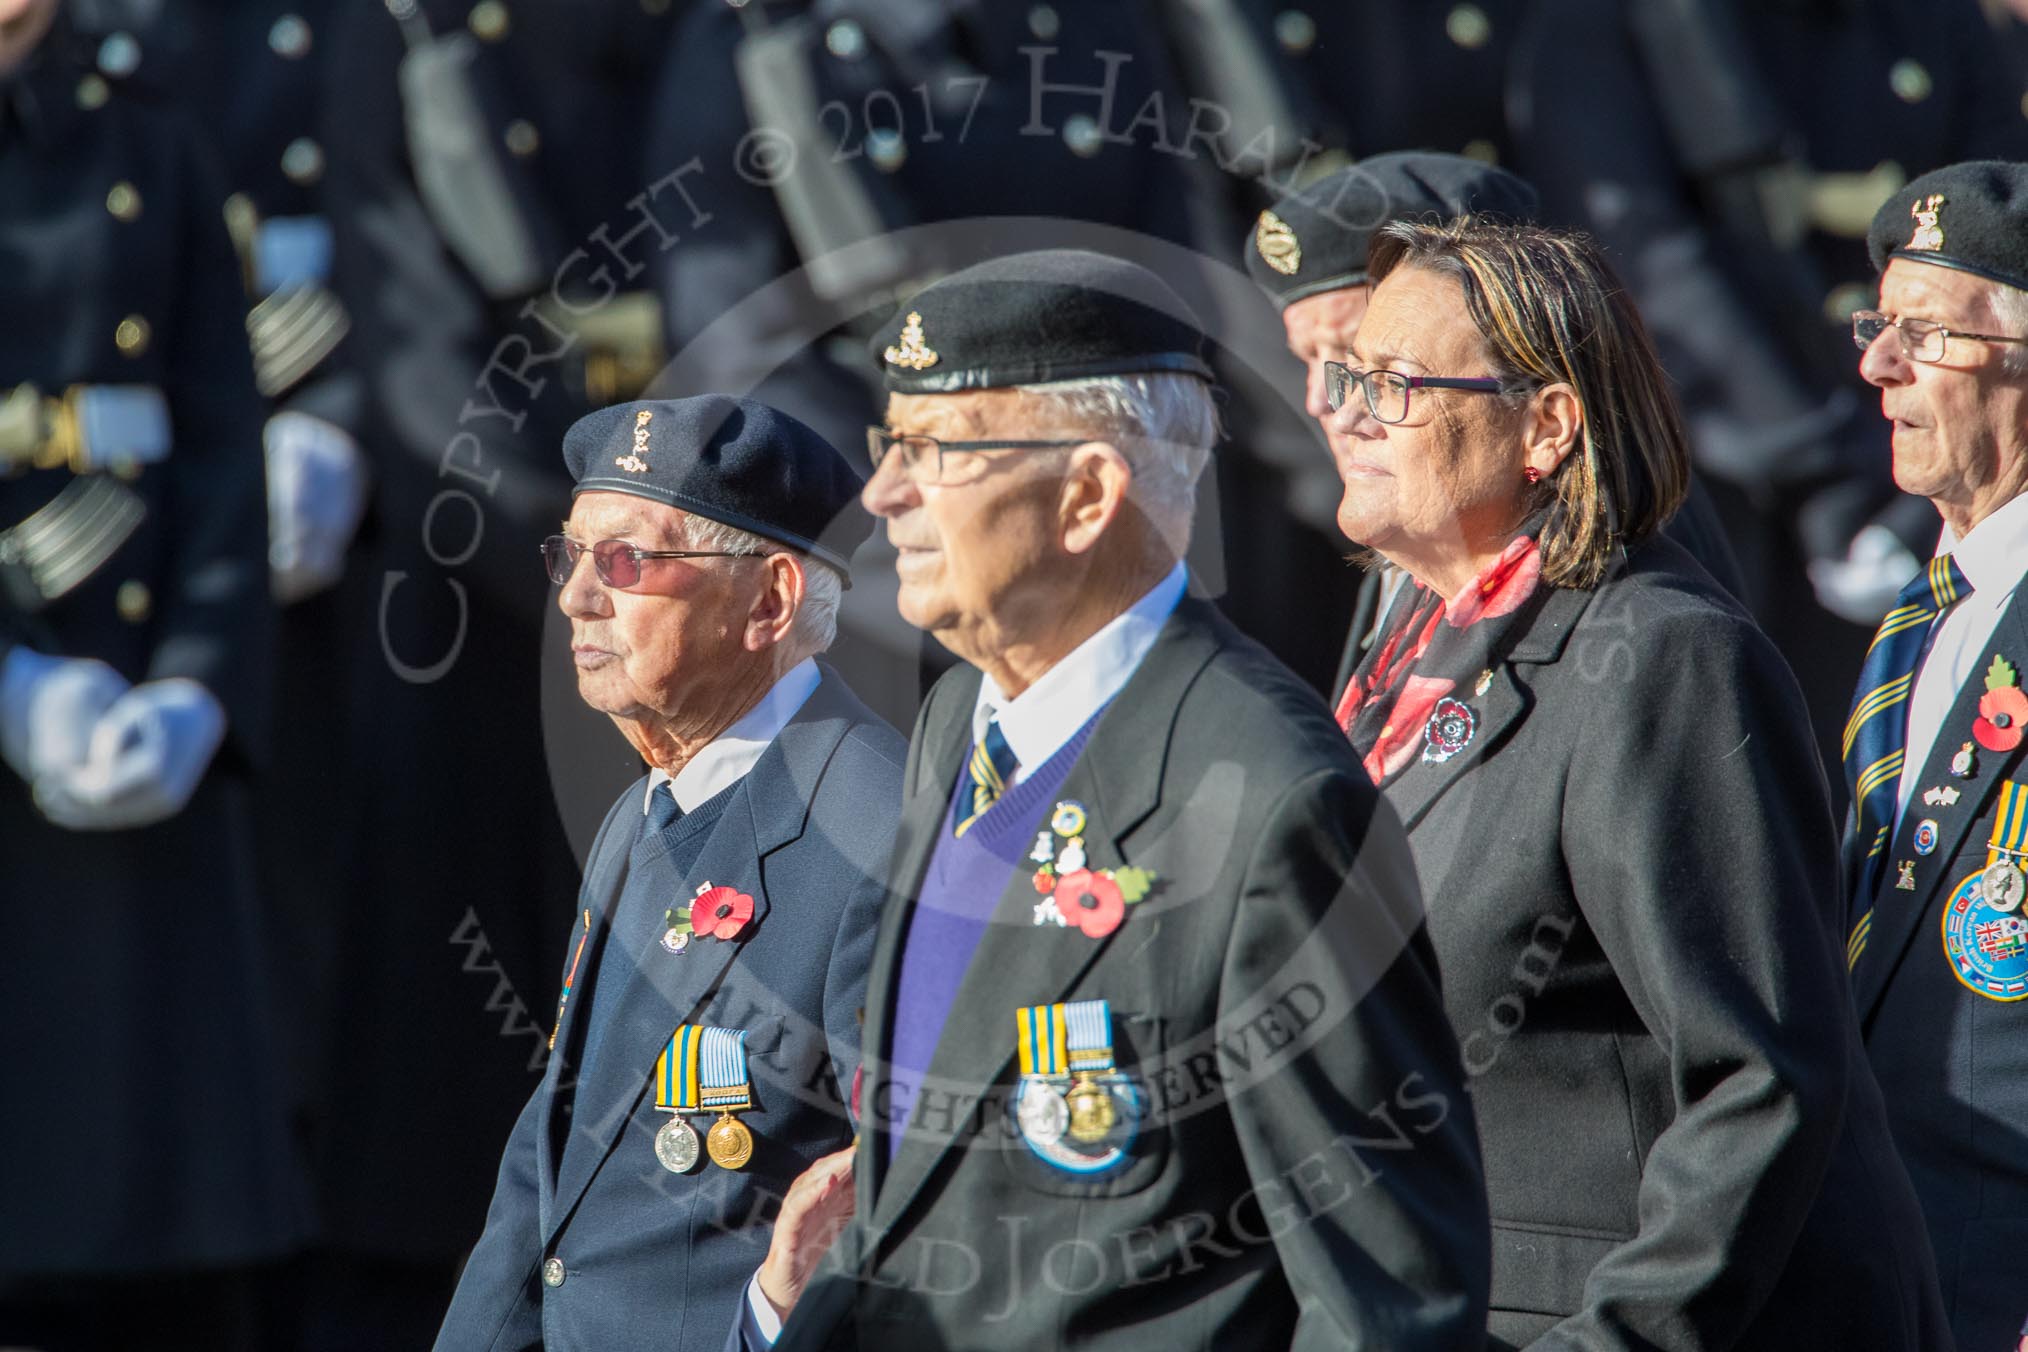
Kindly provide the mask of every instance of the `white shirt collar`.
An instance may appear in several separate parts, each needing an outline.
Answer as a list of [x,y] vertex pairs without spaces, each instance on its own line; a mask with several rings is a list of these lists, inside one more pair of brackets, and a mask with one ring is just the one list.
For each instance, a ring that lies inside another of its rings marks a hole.
[[779,678],[755,706],[699,752],[673,777],[659,768],[652,768],[641,808],[645,815],[658,788],[667,783],[681,811],[688,813],[749,773],[784,727],[794,717],[820,683],[821,675],[813,659],[805,659]]
[[1019,764],[1015,783],[1048,760],[1123,687],[1146,656],[1187,589],[1187,570],[1181,562],[1134,604],[1061,659],[1018,696],[1010,700],[990,675],[983,676],[973,714],[973,739],[975,743],[995,717]]
[[1936,552],[1951,555],[1975,591],[1996,598],[2017,588],[2028,562],[2028,493],[2020,494],[1993,512],[1959,541],[1945,525]]

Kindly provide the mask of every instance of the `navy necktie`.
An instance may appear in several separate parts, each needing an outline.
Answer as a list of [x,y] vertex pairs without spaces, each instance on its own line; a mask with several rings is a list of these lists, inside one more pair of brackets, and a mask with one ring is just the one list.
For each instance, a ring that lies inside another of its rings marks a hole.
[[1841,753],[1854,811],[1855,831],[1866,853],[1861,869],[1857,907],[1869,907],[1880,880],[1899,799],[1899,783],[1905,761],[1907,708],[1917,667],[1935,622],[1950,606],[1973,590],[1949,554],[1934,558],[1924,571],[1902,589],[1895,606],[1882,621],[1864,661],[1854,703],[1843,734]]
[[959,838],[990,808],[1005,791],[1019,763],[994,717],[975,746],[967,763],[969,797],[955,826],[954,835]]

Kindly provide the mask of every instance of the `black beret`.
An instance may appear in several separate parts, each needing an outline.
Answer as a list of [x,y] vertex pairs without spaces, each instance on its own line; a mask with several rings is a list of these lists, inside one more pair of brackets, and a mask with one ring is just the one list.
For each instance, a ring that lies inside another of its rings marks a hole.
[[1496,215],[1519,221],[1532,220],[1540,207],[1536,189],[1512,173],[1463,156],[1431,152],[1396,152],[1372,157],[1318,180],[1283,198],[1259,217],[1244,249],[1247,271],[1280,307],[1319,293],[1365,282],[1369,242],[1378,229],[1394,221],[1427,219],[1448,220],[1469,213]]
[[1117,374],[1175,372],[1213,379],[1204,357],[1202,328],[1184,301],[1154,273],[1134,263],[1088,251],[1057,249],[1011,255],[969,267],[936,281],[913,297],[876,333],[871,346],[891,392],[929,394],[1034,384]]
[[2028,289],[2028,164],[2002,161],[1974,161],[1948,166],[1916,178],[1882,206],[1869,228],[1868,247],[1875,268],[1883,271],[1892,257],[1906,258],[1963,270],[2017,288]]
[[578,419],[567,431],[562,452],[576,485],[572,494],[610,490],[656,501],[803,550],[836,569],[850,585],[849,556],[870,531],[870,521],[856,503],[863,482],[843,455],[811,428],[784,413],[754,401],[713,394],[678,400],[647,400],[609,406]]

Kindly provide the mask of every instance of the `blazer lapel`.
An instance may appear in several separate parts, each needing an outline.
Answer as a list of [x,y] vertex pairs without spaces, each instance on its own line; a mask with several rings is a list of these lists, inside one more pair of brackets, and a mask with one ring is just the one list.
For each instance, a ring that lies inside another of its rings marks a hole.
[[[572,997],[565,1000],[555,1027],[553,1045],[546,1064],[543,1083],[544,1111],[539,1115],[537,1129],[539,1215],[546,1219],[554,1212],[556,1173],[561,1144],[556,1138],[555,1110],[561,1086],[576,1076],[582,1015],[610,926],[612,914],[625,885],[632,852],[644,827],[642,817],[623,806],[595,848],[582,898],[579,934],[571,938],[571,966],[566,969]],[[629,802],[638,802],[646,781],[638,781],[629,792]]]
[[[1979,701],[1985,692],[1983,674],[1995,653],[2022,667],[2028,667],[2028,589],[2023,589],[2005,611],[1937,735],[1898,830],[1893,834],[1877,893],[1856,909],[1854,932],[1847,937],[1855,999],[1863,1021],[1870,1018],[1939,889],[1953,889],[1973,867],[1956,857],[2021,751],[1999,754],[1975,747],[1977,769],[1969,780],[1950,775],[1950,760],[1970,737]],[[1913,848],[1914,830],[1925,818],[1937,822],[1938,842],[1929,856],[1917,855]],[[1925,804],[1922,794],[1933,786],[1958,789],[1959,800],[1951,806]],[[1913,862],[1915,890],[1899,889],[1899,863]],[[1982,842],[1968,842],[1983,864]]]
[[[1022,1006],[1053,1002],[1068,994],[1123,932],[1145,935],[1160,913],[1130,913],[1115,931],[1096,940],[1073,927],[1033,923],[1037,896],[1027,867],[1017,864],[1000,897],[990,924],[967,966],[924,1083],[980,1112],[987,1092],[1016,1054],[1013,1013]],[[1185,598],[1132,678],[1106,710],[1057,796],[1085,804],[1093,829],[1087,836],[1087,857],[1094,870],[1128,863],[1121,844],[1160,803],[1162,773],[1183,694],[1220,647],[1219,631],[1204,603]],[[965,1114],[953,1114],[951,1130],[912,1129],[903,1140],[887,1177],[880,1181],[870,1213],[874,1245],[907,1209],[944,1157],[963,1138]],[[892,975],[885,990],[891,1016]]]
[[[980,682],[978,671],[964,667],[936,687],[915,731],[904,781],[906,797],[898,824],[887,893],[869,969],[862,1046],[862,1081],[877,1086],[888,1076],[885,1060],[893,1028],[893,1002],[898,988],[901,952],[917,895],[938,839],[958,765],[969,752],[971,716]],[[875,1088],[862,1101],[859,1124],[861,1148],[854,1160],[862,1184],[857,1190],[857,1212],[862,1222],[870,1222],[874,1198],[882,1185],[889,1153],[887,1123],[883,1114],[867,1111],[879,1091]]]
[[1595,594],[1590,591],[1545,586],[1531,613],[1514,617],[1514,639],[1506,652],[1492,651],[1483,676],[1463,676],[1449,697],[1466,705],[1473,713],[1473,730],[1465,746],[1446,760],[1431,760],[1427,749],[1386,787],[1386,795],[1401,818],[1404,829],[1411,832],[1448,789],[1498,747],[1513,724],[1523,716],[1531,703],[1514,678],[1512,663],[1540,664],[1558,660],[1573,628]]

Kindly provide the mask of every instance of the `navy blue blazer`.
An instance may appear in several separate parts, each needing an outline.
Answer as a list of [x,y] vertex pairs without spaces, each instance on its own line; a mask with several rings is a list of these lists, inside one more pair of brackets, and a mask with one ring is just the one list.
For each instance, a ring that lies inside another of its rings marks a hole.
[[[906,743],[826,667],[821,684],[732,794],[691,870],[678,870],[668,848],[681,825],[652,833],[643,814],[645,778],[620,795],[594,846],[561,961],[568,968],[581,935],[589,935],[547,1069],[507,1143],[484,1232],[469,1260],[435,1347],[441,1352],[576,1347],[717,1349],[763,1256],[779,1199],[808,1163],[851,1142],[853,1131],[839,1086],[850,1086],[859,1061],[859,1020],[900,797]],[[705,1160],[686,1174],[671,1174],[657,1162],[652,1141],[669,1116],[655,1108],[651,1072],[671,1033],[683,1022],[744,1029],[756,1107],[740,1116],[756,1138],[752,1161],[737,1173]],[[699,939],[677,956],[650,939],[631,954],[607,946],[607,929],[623,894],[636,888],[681,907],[706,879],[753,896],[754,921],[735,942]],[[590,1081],[575,1084],[581,1023],[595,996],[614,1005]]]

